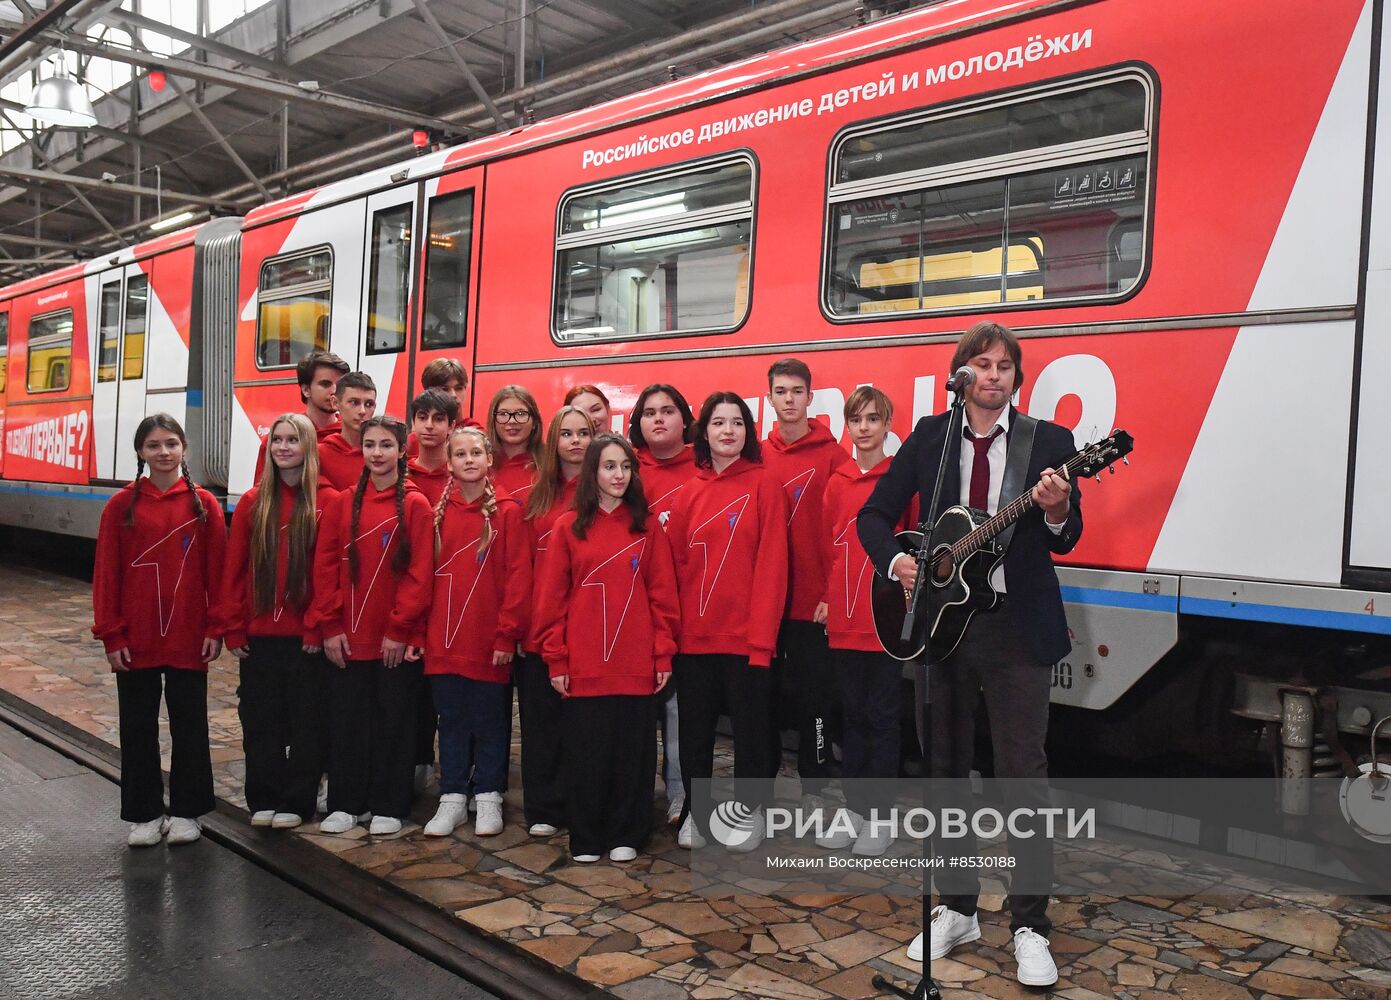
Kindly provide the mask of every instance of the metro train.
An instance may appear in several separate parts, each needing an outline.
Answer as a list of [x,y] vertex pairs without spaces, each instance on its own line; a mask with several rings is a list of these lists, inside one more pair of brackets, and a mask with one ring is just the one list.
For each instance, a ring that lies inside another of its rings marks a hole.
[[1289,712],[1289,692],[1332,692],[1334,724],[1319,731],[1362,753],[1371,721],[1391,714],[1391,522],[1384,510],[1391,483],[1391,186],[1391,103],[1379,98],[1390,69],[1382,0],[1271,4],[1265,0],[951,0],[403,162],[0,289],[0,524],[92,535],[103,500],[135,473],[131,431],[147,412],[170,411],[189,427],[195,476],[234,503],[251,484],[259,439],[275,414],[300,406],[292,365],[312,348],[332,349],[377,380],[385,411],[401,415],[425,363],[454,356],[469,369],[475,417],[501,384],[525,383],[548,409],[576,382],[603,386],[621,429],[642,386],[673,382],[695,401],[717,386],[745,393],[766,432],[775,416],[762,399],[766,366],[777,356],[802,356],[815,372],[814,410],[843,436],[842,401],[858,383],[876,383],[898,402],[897,435],[947,404],[944,378],[956,337],[983,315],[1008,323],[1026,340],[1021,409],[1072,427],[1079,445],[1124,426],[1138,443],[1129,469],[1085,490],[1086,535],[1060,569],[1075,647],[1054,669],[1054,702],[1130,753],[1251,754]]

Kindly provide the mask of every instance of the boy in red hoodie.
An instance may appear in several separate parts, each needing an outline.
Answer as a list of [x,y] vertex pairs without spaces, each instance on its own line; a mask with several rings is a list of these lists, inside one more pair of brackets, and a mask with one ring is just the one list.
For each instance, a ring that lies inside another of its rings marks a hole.
[[[169,844],[190,843],[202,835],[198,817],[214,808],[207,714],[207,665],[221,653],[222,626],[210,608],[217,601],[225,557],[226,531],[221,508],[210,493],[194,485],[184,461],[187,437],[176,419],[161,412],[142,419],[134,436],[137,465],[136,479],[107,501],[100,521],[93,578],[94,637],[102,641],[117,683],[121,761],[121,817],[132,824],[129,846],[155,846],[167,832]],[[165,818],[159,739],[159,706],[162,693],[170,716],[173,753],[170,774],[170,821]]]
[[788,547],[786,499],[780,484],[762,465],[760,446],[749,406],[734,392],[715,392],[704,401],[695,432],[696,478],[681,490],[667,525],[677,570],[681,602],[681,623],[676,671],[681,709],[681,761],[687,793],[687,816],[677,837],[681,847],[699,846],[710,815],[710,803],[691,782],[712,776],[716,724],[723,709],[729,708],[735,748],[735,777],[752,790],[755,809],[740,849],[755,850],[765,835],[763,808],[770,803],[777,759],[773,754],[770,668],[786,598]]
[[[425,366],[420,375],[422,393],[427,390],[438,389],[457,401],[453,426],[482,426],[476,419],[462,416],[468,403],[467,397],[468,377],[463,365],[451,358],[437,358]],[[407,444],[407,457],[412,460],[418,456],[420,445],[413,429]]]
[[564,768],[571,855],[577,862],[592,863],[605,851],[614,862],[632,862],[650,837],[655,744],[652,697],[668,683],[679,615],[674,569],[666,533],[650,514],[636,471],[639,462],[630,445],[616,434],[599,434],[587,448],[573,510],[560,515],[555,523],[535,611],[553,687],[563,696]]
[[[820,797],[829,779],[832,763],[830,723],[836,706],[834,673],[826,641],[825,587],[827,578],[822,537],[825,529],[822,500],[833,469],[851,459],[823,423],[807,417],[812,397],[812,376],[809,367],[799,359],[787,358],[775,362],[768,371],[769,389],[767,400],[778,418],[766,441],[765,464],[785,490],[788,500],[791,559],[788,605],[780,633],[778,664],[774,674],[775,690],[774,705],[792,703],[799,732],[798,768],[803,796]],[[779,748],[775,726],[773,747]]]
[[[296,364],[296,377],[304,408],[304,414],[316,431],[316,442],[320,442],[340,430],[336,392],[338,381],[351,370],[347,362],[335,354],[327,351],[313,350]],[[254,479],[257,484],[261,481],[266,460],[267,435],[262,441],[257,457]]]
[[502,799],[510,750],[510,679],[515,651],[523,636],[532,589],[530,538],[518,504],[490,482],[491,446],[485,433],[477,427],[454,428],[448,444],[451,479],[435,512],[436,580],[427,633],[426,673],[439,714],[441,798],[436,816],[424,827],[426,836],[447,836],[465,819],[470,789],[477,804],[476,834],[491,836],[503,830]]
[[377,836],[398,832],[409,811],[412,783],[417,687],[421,682],[420,647],[433,584],[433,511],[422,493],[405,479],[405,425],[393,417],[381,416],[368,419],[361,428],[365,466],[354,490],[342,492],[327,505],[317,547],[311,628],[316,627],[324,637],[324,652],[335,667],[330,687],[331,758],[329,780],[329,814],[319,826],[322,833],[345,833],[367,814],[374,814],[369,832]]
[[322,439],[319,445],[319,455],[321,486],[338,491],[351,491],[357,486],[363,467],[362,431],[364,424],[375,413],[377,390],[371,377],[362,372],[349,372],[338,381],[337,396],[341,425],[339,432]]

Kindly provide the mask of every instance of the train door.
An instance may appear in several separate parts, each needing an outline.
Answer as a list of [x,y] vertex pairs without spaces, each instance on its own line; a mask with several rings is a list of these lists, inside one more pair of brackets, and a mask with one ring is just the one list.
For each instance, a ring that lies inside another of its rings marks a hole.
[[[10,315],[7,302],[0,310],[0,441],[4,440],[4,423],[8,385],[8,353]],[[3,458],[5,449],[0,446],[0,475],[3,475]]]
[[[453,172],[425,183],[425,202],[421,216],[426,237],[417,254],[417,294],[412,298],[416,309],[410,384],[418,385],[422,368],[437,358],[454,358],[472,375],[477,309],[478,257],[481,238],[481,210],[484,182],[483,167]],[[478,418],[478,402],[474,398],[473,415]]]
[[358,368],[371,376],[378,388],[377,412],[404,417],[411,392],[408,348],[411,295],[416,258],[417,215],[421,185],[416,183],[367,197],[364,242],[366,250],[361,281],[364,292],[360,317]]
[[95,463],[95,478],[105,480],[116,479],[117,417],[120,386],[120,341],[122,274],[121,270],[112,270],[100,276],[95,327],[96,376],[93,387],[93,448]]
[[[136,472],[136,457],[133,447],[134,433],[148,410],[157,411],[163,407],[147,407],[147,350],[149,319],[149,281],[138,264],[129,264],[119,276],[123,291],[121,313],[118,382],[115,428],[115,478],[122,480],[134,479]],[[181,420],[185,414],[176,413]]]

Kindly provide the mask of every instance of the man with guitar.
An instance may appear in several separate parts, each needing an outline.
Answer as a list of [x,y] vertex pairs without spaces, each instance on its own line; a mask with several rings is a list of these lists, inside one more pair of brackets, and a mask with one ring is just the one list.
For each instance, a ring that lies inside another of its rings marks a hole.
[[[964,379],[964,424],[959,437],[944,441],[951,411],[920,419],[859,515],[857,532],[878,573],[911,593],[917,577],[916,555],[903,552],[894,529],[916,494],[929,523],[957,504],[992,516],[1031,486],[1032,505],[999,540],[1006,552],[976,583],[975,591],[993,589],[1001,598],[993,609],[973,615],[958,642],[941,647],[951,651],[929,670],[930,761],[933,778],[966,779],[973,765],[976,711],[983,697],[992,735],[996,779],[1036,779],[1038,789],[1007,807],[1047,805],[1045,741],[1048,719],[1052,666],[1072,649],[1052,555],[1071,552],[1083,532],[1079,491],[1061,469],[1075,450],[1072,432],[1056,424],[1027,417],[1009,403],[1024,381],[1020,343],[1008,327],[981,321],[962,336],[952,361],[952,371],[968,366],[975,379]],[[981,936],[976,910],[980,884],[972,868],[939,868],[939,906],[934,909],[929,934],[929,954],[934,960]],[[1019,982],[1032,986],[1053,985],[1058,972],[1048,947],[1048,895],[1012,894],[1009,900]],[[1052,843],[1036,836],[1010,840],[1018,871],[1028,872],[1032,884],[1052,884]],[[957,569],[946,557],[933,561],[933,581],[941,581]],[[927,585],[924,618],[933,623],[941,598]],[[940,462],[945,470],[938,508],[928,514]],[[964,855],[968,847],[959,843],[946,853]],[[921,934],[913,946],[921,954]]]

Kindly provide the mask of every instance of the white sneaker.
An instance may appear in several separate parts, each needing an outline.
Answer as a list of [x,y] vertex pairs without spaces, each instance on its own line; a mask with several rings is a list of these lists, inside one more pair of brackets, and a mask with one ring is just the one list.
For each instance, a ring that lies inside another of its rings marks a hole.
[[534,837],[548,837],[553,836],[558,832],[558,828],[554,825],[543,823],[534,823],[529,828],[529,834]]
[[328,780],[326,775],[321,777],[316,798],[316,811],[320,814],[325,815],[329,812],[328,807]]
[[666,820],[669,825],[676,825],[679,821],[685,805],[685,797],[681,796],[669,803],[666,815]]
[[814,842],[820,848],[830,850],[843,850],[855,844],[866,828],[865,820],[857,813],[849,809],[828,809],[822,811],[823,821],[819,828],[823,831],[815,837]]
[[359,817],[341,810],[332,813],[325,817],[319,824],[319,832],[325,834],[340,834],[347,833],[359,823]]
[[981,935],[978,918],[975,914],[969,917],[940,905],[932,909],[932,920],[930,926],[930,957],[933,962],[945,957],[958,945],[976,941]]
[[596,854],[584,854],[580,855],[574,855],[573,859],[576,863],[589,864],[597,862],[600,856]]
[[181,817],[175,817],[171,819],[165,841],[170,845],[181,845],[195,842],[201,838],[201,825],[198,819]]
[[475,823],[475,834],[479,836],[492,836],[501,833],[503,828],[502,797],[499,792],[488,792],[475,796],[475,801],[477,805],[477,813]]
[[271,826],[275,814],[274,810],[260,810],[253,813],[250,819],[250,825],[254,827],[267,827]]
[[392,835],[400,832],[402,828],[402,821],[396,818],[378,815],[372,819],[368,833],[373,836],[383,836]]
[[908,947],[906,951],[906,957],[911,961],[921,962],[923,957],[923,950],[924,936],[920,931]]
[[852,855],[878,857],[886,853],[895,841],[890,823],[885,822],[878,824],[865,820],[852,847]]
[[424,828],[424,835],[434,837],[441,837],[450,835],[456,827],[467,819],[467,797],[460,793],[449,793],[442,795],[435,815]]
[[621,846],[611,849],[608,856],[610,861],[621,863],[630,862],[636,859],[637,855],[637,851],[631,847]]
[[297,814],[285,812],[278,812],[274,814],[271,824],[271,827],[275,829],[292,829],[300,826],[303,822],[302,817]]
[[688,815],[678,832],[677,843],[680,848],[688,849],[699,849],[706,846],[706,841],[696,829],[692,815]]
[[165,816],[160,818],[142,823],[132,824],[127,840],[128,847],[149,847],[158,845],[162,840],[169,822]]
[[726,849],[733,853],[748,853],[757,850],[761,845],[767,835],[767,822],[762,807],[756,807],[748,817],[738,823],[736,830],[749,830],[748,838],[734,845],[726,845]]
[[1020,928],[1014,935],[1014,947],[1017,964],[1017,978],[1020,984],[1027,986],[1044,987],[1053,985],[1058,979],[1058,970],[1051,954],[1048,940],[1029,928]]

